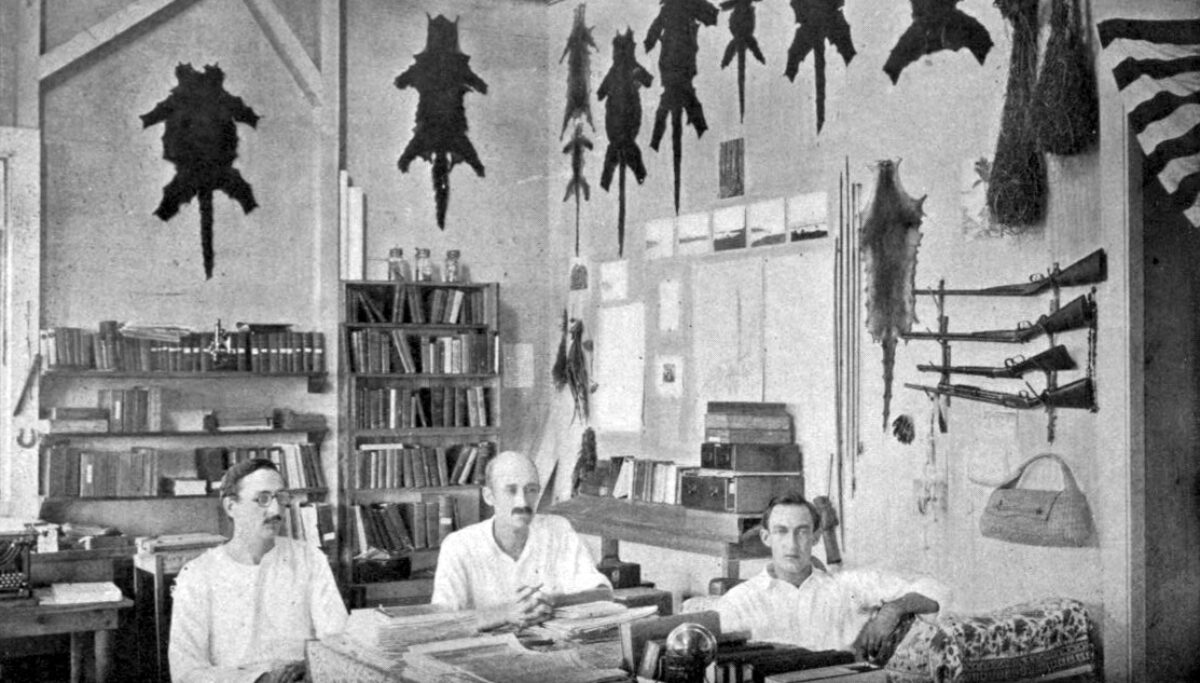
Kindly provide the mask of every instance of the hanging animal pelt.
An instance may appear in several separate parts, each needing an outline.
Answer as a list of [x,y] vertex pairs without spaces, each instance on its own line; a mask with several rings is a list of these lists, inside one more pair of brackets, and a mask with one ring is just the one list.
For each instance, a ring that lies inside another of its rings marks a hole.
[[1002,118],[986,195],[987,204],[993,221],[1008,227],[1009,231],[1018,232],[1041,221],[1045,211],[1047,182],[1045,162],[1034,133],[1031,111],[1034,83],[1037,73],[1038,50],[1037,35],[1038,0],[996,0],[1001,13],[1013,25],[1013,46]]
[[903,69],[923,56],[943,50],[956,50],[967,47],[981,66],[993,44],[989,34],[980,22],[955,7],[962,0],[911,0],[913,23],[906,29],[892,50],[883,68],[894,85]]
[[585,159],[584,155],[585,151],[594,149],[592,141],[584,135],[582,123],[578,123],[576,127],[573,137],[563,149],[563,154],[571,154],[572,175],[567,185],[563,200],[564,202],[573,197],[576,203],[575,212],[575,256],[579,255],[580,237],[579,233],[581,196],[584,202],[590,200],[590,188],[583,174],[583,170]]
[[419,157],[432,164],[432,178],[435,195],[437,225],[444,230],[449,197],[449,175],[455,165],[464,161],[481,177],[485,176],[484,166],[467,135],[468,127],[463,99],[469,91],[487,94],[487,85],[469,66],[470,57],[460,52],[458,38],[458,18],[452,22],[443,16],[428,18],[427,39],[424,51],[413,56],[416,62],[394,80],[395,87],[402,90],[411,87],[417,91],[419,99],[413,136],[398,160],[399,171],[406,174],[412,161]]
[[181,205],[199,197],[203,265],[206,279],[211,279],[214,262],[213,233],[213,192],[219,190],[239,203],[246,214],[258,206],[251,187],[233,166],[237,153],[238,140],[236,122],[255,127],[260,117],[238,97],[226,92],[223,86],[224,74],[218,65],[206,65],[201,74],[189,64],[179,63],[174,71],[178,83],[167,97],[140,118],[144,128],[164,122],[163,158],[175,165],[176,174],[163,189],[161,202],[153,214],[165,222],[173,218]]
[[583,339],[584,329],[583,321],[577,318],[571,318],[568,323],[567,344],[565,357],[564,374],[567,386],[571,392],[574,405],[573,422],[576,418],[586,425],[590,417],[590,394],[594,389],[589,374],[587,354],[591,352],[592,341]]
[[811,51],[814,57],[817,128],[819,134],[825,120],[826,64],[824,42],[828,41],[837,49],[847,66],[856,54],[852,41],[850,28],[842,12],[844,0],[790,0],[798,24],[792,44],[789,48],[785,75],[793,83],[800,64]]
[[587,427],[583,432],[581,439],[581,444],[576,462],[572,479],[572,495],[577,494],[585,477],[591,474],[597,469],[598,461],[595,433],[591,427]]
[[636,139],[640,131],[642,112],[639,88],[651,86],[654,77],[636,61],[636,42],[632,30],[627,28],[625,34],[617,33],[612,42],[613,62],[597,92],[598,100],[605,101],[605,128],[608,142],[600,183],[605,192],[609,190],[615,169],[619,169],[618,236],[619,255],[623,255],[626,203],[626,169],[631,170],[639,186],[643,183],[647,174]]
[[571,120],[577,117],[584,117],[593,131],[595,130],[590,105],[590,51],[597,49],[592,34],[592,29],[586,26],[585,19],[586,4],[582,3],[575,8],[573,26],[560,60],[568,59],[567,101],[560,135],[561,139]]
[[882,345],[884,390],[883,429],[888,430],[896,345],[901,335],[910,331],[916,319],[914,282],[925,196],[915,200],[903,190],[898,173],[899,161],[884,160],[879,162],[876,188],[860,233],[860,253],[865,272],[866,285],[865,290],[866,324],[872,339]]
[[644,44],[647,54],[660,42],[659,67],[663,90],[656,113],[650,144],[652,149],[658,151],[669,114],[671,119],[674,180],[674,209],[678,215],[680,200],[680,183],[683,112],[687,113],[688,121],[700,138],[707,129],[703,108],[695,91],[693,80],[697,74],[698,33],[700,25],[714,26],[720,13],[718,8],[705,0],[660,0],[660,11],[650,26]]
[[561,391],[567,384],[568,380],[566,367],[567,365],[567,353],[569,334],[569,324],[568,311],[564,309],[562,315],[560,343],[558,347],[555,361],[552,367],[552,378],[556,390]]
[[754,33],[756,22],[756,10],[753,4],[762,0],[727,0],[719,5],[722,10],[730,11],[729,27],[732,38],[727,46],[720,66],[724,70],[737,56],[737,81],[738,87],[739,121],[744,121],[745,105],[745,72],[746,52],[750,51],[761,64],[766,63]]
[[1083,39],[1077,4],[1072,0],[1054,0],[1045,57],[1034,92],[1031,115],[1036,136],[1042,150],[1059,155],[1077,154],[1091,147],[1098,137],[1099,113],[1098,97],[1091,60],[1091,53]]

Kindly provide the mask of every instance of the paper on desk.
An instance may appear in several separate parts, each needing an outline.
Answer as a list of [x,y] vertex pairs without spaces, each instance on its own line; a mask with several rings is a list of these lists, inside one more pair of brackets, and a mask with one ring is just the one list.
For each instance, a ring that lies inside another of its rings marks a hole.
[[607,630],[614,630],[621,624],[652,616],[657,613],[657,606],[653,605],[630,608],[611,602],[597,602],[556,609],[553,617],[542,624],[542,628],[557,638],[564,639],[577,638]]
[[415,644],[438,640],[462,638],[475,632],[474,613],[470,611],[449,612],[424,609],[398,610],[397,609],[357,609],[351,611],[345,631],[349,638],[388,654],[399,655]]
[[511,634],[480,636],[414,646],[404,658],[406,664],[415,673],[437,679],[460,681],[476,681],[482,683],[602,683],[627,680],[628,674],[622,670],[594,668],[585,663],[576,650],[560,650],[549,652],[532,652],[521,646],[515,635]]

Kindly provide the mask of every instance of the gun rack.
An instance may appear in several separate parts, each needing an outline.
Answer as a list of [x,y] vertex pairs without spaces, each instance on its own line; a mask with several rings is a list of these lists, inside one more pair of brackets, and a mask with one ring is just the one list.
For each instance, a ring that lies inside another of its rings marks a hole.
[[[1019,409],[1044,408],[1047,414],[1047,440],[1052,443],[1055,437],[1056,409],[1060,407],[1084,409],[1096,412],[1094,376],[1095,372],[1096,319],[1093,287],[1083,303],[1088,339],[1088,355],[1085,378],[1068,383],[1065,387],[1070,393],[1071,400],[1059,405],[1046,401],[1048,396],[1057,396],[1060,388],[1057,369],[1045,369],[1046,389],[1039,395],[1030,385],[1028,394],[1023,391],[1015,394],[988,390],[966,385],[955,385],[950,378],[956,369],[952,364],[952,341],[980,341],[998,343],[1023,343],[1026,339],[989,337],[984,333],[950,333],[946,306],[946,296],[1031,296],[1051,291],[1048,314],[1038,324],[1061,310],[1061,291],[1063,287],[1096,283],[1106,279],[1104,250],[1098,250],[1063,270],[1056,262],[1047,275],[1032,276],[1027,284],[971,290],[963,289],[947,289],[943,278],[935,289],[916,289],[915,294],[932,296],[937,309],[937,332],[901,334],[902,339],[935,340],[941,348],[941,362],[938,384],[934,387],[905,383],[907,388],[923,391],[932,399],[944,397],[948,405],[951,398],[955,397],[997,404]],[[1054,348],[1056,332],[1073,328],[1067,327],[1060,330],[1043,329],[1050,348]]]

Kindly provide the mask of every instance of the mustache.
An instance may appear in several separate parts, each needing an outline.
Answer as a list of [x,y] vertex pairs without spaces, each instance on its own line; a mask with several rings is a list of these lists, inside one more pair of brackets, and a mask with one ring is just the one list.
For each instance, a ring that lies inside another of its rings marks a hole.
[[274,515],[265,520],[263,524],[269,524],[277,522],[282,522],[282,517],[279,515]]
[[520,513],[532,516],[534,512],[532,508],[527,506],[517,506],[512,509],[511,514],[516,514]]

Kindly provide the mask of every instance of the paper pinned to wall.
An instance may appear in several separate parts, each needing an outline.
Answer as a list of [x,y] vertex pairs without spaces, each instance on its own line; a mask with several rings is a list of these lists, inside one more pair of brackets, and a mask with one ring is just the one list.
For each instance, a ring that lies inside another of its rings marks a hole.
[[674,355],[658,356],[655,366],[655,384],[658,395],[667,398],[678,398],[682,396],[682,387],[684,376],[683,372],[684,362],[681,356]]
[[650,220],[645,226],[645,255],[647,259],[667,258],[674,255],[675,224],[673,218]]
[[787,230],[789,241],[796,241],[828,236],[828,199],[825,192],[813,192],[794,196],[787,199],[786,204],[786,214]]
[[783,199],[775,199],[753,203],[746,208],[746,221],[749,245],[754,246],[766,246],[785,243],[787,239],[785,228],[785,205]]
[[681,316],[682,298],[680,282],[674,279],[664,279],[658,285],[658,329],[660,333],[672,333],[679,330]]
[[677,253],[681,256],[708,253],[711,249],[709,213],[697,213],[678,217],[676,222],[678,245]]
[[602,301],[617,301],[626,299],[628,295],[628,260],[623,260],[602,263],[600,267],[600,289]]
[[644,304],[638,302],[624,305],[600,308],[595,347],[595,380],[599,386],[593,396],[593,418],[598,429],[606,431],[641,431],[643,410],[645,351]]

